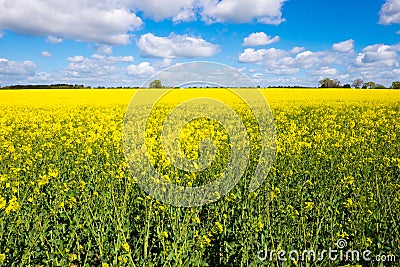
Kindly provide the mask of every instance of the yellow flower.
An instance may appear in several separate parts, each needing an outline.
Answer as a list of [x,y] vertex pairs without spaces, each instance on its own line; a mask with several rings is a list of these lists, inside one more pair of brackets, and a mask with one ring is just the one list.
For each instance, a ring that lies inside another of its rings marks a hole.
[[210,239],[207,235],[203,235],[200,243],[200,247],[202,248],[207,245],[210,244],[211,240]]
[[81,189],[84,189],[86,185],[86,182],[82,180],[79,181]]
[[368,247],[373,243],[372,239],[368,237],[365,242],[366,247]]
[[59,171],[57,170],[50,170],[48,174],[49,176],[53,178],[57,178],[59,175]]
[[215,222],[215,225],[218,232],[221,233],[223,232],[223,225],[219,222]]
[[307,211],[311,211],[314,207],[314,202],[305,202],[306,205],[304,209]]
[[122,243],[122,247],[126,250],[125,251],[129,252],[130,251],[130,247],[128,243],[124,243],[123,245]]
[[257,223],[255,231],[258,232],[262,231],[264,226],[264,224],[262,222],[258,221],[258,223]]
[[194,223],[199,224],[200,224],[200,218],[198,217],[194,217],[192,220]]
[[10,199],[9,204],[5,211],[7,215],[8,214],[12,211],[16,212],[17,211],[19,210],[20,206],[20,204],[19,204],[17,199],[14,195],[11,200]]
[[50,176],[46,175],[41,175],[39,176],[40,178],[38,182],[39,187],[40,186],[45,185],[49,182]]
[[1,174],[0,175],[0,182],[3,182],[7,180],[7,175]]
[[70,200],[69,207],[72,208],[73,204],[77,202],[77,201],[75,197],[71,197]]
[[351,208],[354,204],[353,200],[350,198],[349,198],[342,204],[347,208]]
[[4,208],[5,207],[7,203],[5,199],[2,197],[0,197],[0,210]]
[[338,235],[336,236],[344,239],[346,239],[350,236],[345,232],[343,231],[340,233],[335,234]]
[[278,195],[280,194],[280,189],[277,187],[272,186],[272,190]]
[[258,193],[257,195],[257,192],[254,191],[254,192],[249,193],[248,197],[249,199],[257,197]]
[[162,237],[164,238],[168,238],[168,236],[169,236],[167,232],[163,231],[161,234]]
[[0,262],[2,262],[6,259],[6,255],[4,254],[0,254]]

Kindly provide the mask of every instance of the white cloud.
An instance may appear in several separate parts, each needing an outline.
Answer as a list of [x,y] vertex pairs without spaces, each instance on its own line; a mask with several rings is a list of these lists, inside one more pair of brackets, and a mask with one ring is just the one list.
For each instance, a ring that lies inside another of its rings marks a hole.
[[97,54],[93,54],[91,58],[94,59],[102,60],[106,59],[106,56]]
[[71,79],[80,79],[82,80],[99,79],[99,81],[104,81],[108,82],[115,81],[117,83],[122,81],[124,72],[124,64],[133,62],[134,58],[131,56],[109,56],[94,54],[89,58],[79,55],[74,56],[68,58],[69,63],[67,67],[63,70],[64,77]]
[[[94,53],[91,57],[91,59],[100,60],[104,61],[108,63],[129,63],[134,62],[134,57],[132,56],[110,56],[95,54]],[[73,62],[81,62],[85,60],[86,58],[80,55],[76,55],[78,56],[70,57],[69,56],[68,61]]]
[[[256,50],[252,48],[248,48],[244,50],[244,52],[239,55],[239,62],[244,63],[249,63],[260,62],[266,60],[272,60],[281,59],[286,57],[293,53],[293,52],[280,49],[273,48],[267,49],[262,49]],[[301,50],[294,49],[294,51],[299,51]]]
[[282,7],[285,0],[230,0],[201,0],[203,10],[202,12],[203,20],[210,23],[215,22],[234,22],[238,23],[251,22],[255,20],[260,23],[271,24],[277,25],[284,21],[282,17]]
[[257,83],[262,81],[264,78],[264,74],[260,73],[254,73],[251,77],[253,81]]
[[247,37],[244,38],[243,46],[259,46],[271,44],[275,42],[279,41],[280,37],[278,36],[273,37],[273,38],[269,36],[263,32],[255,32],[257,33],[252,33]]
[[[266,75],[264,81],[269,85],[291,85],[312,86],[316,86],[321,76],[330,77],[332,78],[343,77],[341,72],[334,65],[342,63],[343,54],[333,51],[311,51],[301,47],[295,47],[288,50],[274,48],[255,50],[251,48],[246,49],[239,57],[239,62],[250,62],[257,63],[257,66],[263,70]],[[351,62],[351,59],[345,59]]]
[[42,57],[47,57],[48,58],[52,57],[52,54],[51,53],[47,51],[43,51],[41,54]]
[[52,36],[48,36],[46,40],[48,42],[52,44],[58,44],[62,42],[64,40],[61,38]]
[[266,73],[271,74],[280,75],[278,76],[294,75],[298,73],[299,71],[299,69],[298,68],[294,68],[283,66],[279,68],[266,68],[265,71]]
[[125,2],[131,7],[136,10],[144,12],[144,16],[152,18],[157,21],[160,21],[164,19],[170,18],[174,21],[186,21],[195,20],[196,17],[194,9],[195,9],[195,0],[176,0],[172,1],[158,0],[147,1],[139,0],[129,0]]
[[[139,12],[146,16],[158,21],[169,19],[175,22],[192,21],[200,19],[207,23],[224,22],[242,23],[255,21],[266,24],[279,24],[284,21],[282,17],[282,8],[285,0],[176,0],[172,1],[160,0],[147,1],[137,0],[57,0],[0,0],[0,30],[10,30],[18,33],[36,36],[48,36],[47,41],[55,45],[66,39],[112,45],[124,45],[130,43],[130,33],[142,27],[143,23],[142,19],[137,16],[135,12]],[[111,54],[108,52],[97,52],[104,54]]]
[[337,69],[333,68],[326,67],[324,68],[318,69],[313,71],[312,74],[319,76],[320,80],[321,79],[325,77],[335,77],[339,74],[338,73]]
[[176,22],[180,22],[191,21],[195,20],[196,16],[196,14],[193,10],[192,8],[187,8],[185,7],[184,9],[180,11],[177,15],[173,17],[173,21]]
[[0,31],[0,39],[2,39],[4,35],[3,32]]
[[[263,81],[269,85],[297,85],[316,86],[319,80],[326,77],[340,80],[342,84],[351,83],[354,78],[360,77],[365,80],[374,82],[390,86],[391,82],[398,79],[400,71],[400,43],[393,45],[378,44],[367,46],[358,53],[354,53],[354,47],[352,39],[344,42],[333,44],[331,50],[312,51],[297,47],[290,50],[285,50],[273,48],[256,50],[252,48],[247,48],[239,55],[238,62],[257,63],[253,65],[259,73],[263,69],[266,74]],[[342,55],[346,52],[346,56]]]
[[265,56],[264,54],[265,59],[270,60],[274,60],[287,57],[291,55],[292,54],[291,51],[284,50],[282,49],[270,48],[265,50]]
[[182,63],[178,63],[164,71],[158,73],[152,77],[152,80],[158,79],[162,81],[164,85],[174,87],[176,86],[185,87],[193,85],[211,85],[211,84],[220,86],[229,87],[235,86],[244,87],[254,86],[254,84],[249,80],[245,78],[240,78],[237,71],[232,70],[232,68],[223,64],[215,64],[208,62],[198,61],[190,64]]
[[112,62],[134,62],[134,57],[130,56],[109,56],[108,59],[109,60]]
[[297,56],[294,58],[293,65],[299,67],[304,68],[308,68],[317,67],[318,61],[319,63],[321,56],[317,53],[312,52],[308,50],[295,55]]
[[65,73],[64,77],[81,78],[86,78],[103,77],[108,78],[114,75],[117,69],[116,65],[103,59],[93,58],[85,58],[80,56],[76,56],[69,59],[70,63],[64,71]]
[[124,6],[119,1],[77,0],[43,0],[39,1],[33,0],[2,0],[0,3],[0,29],[5,29],[20,33],[38,36],[57,36],[57,38],[70,39],[116,45],[123,45],[129,43],[129,36],[128,32],[139,28],[143,23],[141,19]]
[[24,62],[11,61],[4,58],[0,58],[0,77],[5,76],[11,77],[20,76],[31,76],[35,74],[36,72],[36,65],[31,61],[22,61]]
[[379,13],[380,17],[379,23],[385,25],[393,24],[396,23],[400,23],[400,1],[396,0],[387,0],[383,5]]
[[378,66],[399,67],[399,56],[396,50],[398,50],[397,46],[392,46],[380,44],[368,46],[363,49],[363,52],[358,55],[356,59],[356,63],[360,66],[364,65],[365,66]]
[[360,77],[364,80],[369,81],[373,81],[387,86],[391,85],[392,81],[398,80],[400,69],[400,57],[398,52],[400,51],[400,44],[392,45],[379,44],[375,44],[366,47],[359,53],[355,57],[352,63],[349,64],[348,73],[354,74],[353,77]]
[[68,61],[73,62],[81,62],[85,60],[85,59],[86,58],[81,55],[77,55],[73,57],[69,57],[68,60]]
[[252,48],[246,48],[239,56],[239,62],[244,63],[250,63],[259,62],[263,60],[266,49],[256,50]]
[[131,87],[143,84],[144,80],[158,70],[158,67],[148,62],[143,62],[136,65],[132,64],[134,58],[131,56],[111,56],[94,54],[90,57],[74,56],[68,59],[72,59],[64,69],[57,74],[57,77],[52,77],[52,80],[59,82],[77,84],[75,83],[95,86],[126,86]]
[[289,51],[293,54],[297,54],[306,50],[305,49],[304,47],[295,47],[293,48]]
[[39,84],[37,83],[44,84],[52,84],[57,83],[57,81],[52,79],[53,78],[52,74],[51,74],[44,72],[36,72],[35,75],[31,76],[30,76],[26,79],[26,83],[32,84],[33,83]]
[[143,12],[146,17],[150,17],[157,21],[171,18],[174,22],[187,21],[195,21],[199,15],[202,19],[208,23],[221,22],[232,22],[239,23],[256,21],[260,23],[271,24],[279,24],[285,20],[282,17],[282,7],[285,0],[265,0],[261,1],[257,0],[176,0],[172,1],[158,0],[149,1],[137,0],[125,0],[124,3],[134,10]]
[[111,55],[112,53],[112,46],[108,45],[97,45],[95,48],[98,53],[100,54],[107,55]]
[[169,58],[164,58],[162,61],[158,62],[155,63],[154,66],[159,69],[167,68],[168,67],[172,66],[172,65],[174,62],[174,60]]
[[208,57],[212,56],[218,52],[219,50],[218,46],[210,43],[201,38],[191,36],[187,35],[176,35],[172,33],[167,37],[160,37],[156,36],[151,33],[148,33],[141,36],[138,42],[138,46],[140,50],[142,56],[147,57],[170,58],[185,58],[204,57]]
[[127,68],[127,73],[128,75],[137,76],[147,77],[153,75],[156,71],[156,69],[148,62],[141,62],[140,64],[136,65],[129,65]]
[[334,50],[332,51],[343,52],[348,52],[353,51],[354,47],[354,40],[351,39],[349,40],[338,43],[333,44],[332,49]]

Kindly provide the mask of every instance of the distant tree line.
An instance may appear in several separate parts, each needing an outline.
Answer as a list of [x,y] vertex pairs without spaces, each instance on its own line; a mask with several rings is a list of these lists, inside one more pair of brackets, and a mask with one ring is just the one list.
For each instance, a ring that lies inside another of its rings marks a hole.
[[108,87],[98,86],[100,87],[96,87],[94,88],[105,89],[138,89],[141,87],[137,86],[131,87],[133,86],[128,87],[118,86]]
[[347,83],[342,86],[340,81],[336,79],[333,80],[329,78],[325,78],[319,81],[320,88],[352,88],[373,89],[400,89],[400,81],[398,81],[392,82],[392,85],[388,88],[387,88],[383,85],[372,82],[373,81],[366,82],[359,78],[353,80],[353,82],[351,85]]
[[[319,88],[351,88],[374,89],[400,89],[400,81],[392,82],[392,85],[388,88],[380,84],[375,83],[370,81],[366,82],[359,78],[355,79],[352,84],[347,83],[342,86],[340,81],[336,79],[325,78],[319,81]],[[90,89],[93,87],[77,84],[73,85],[69,84],[52,84],[50,85],[15,85],[0,87],[0,89],[8,90],[23,89]],[[150,83],[149,88],[165,88],[165,87],[160,80],[155,80]],[[109,87],[99,86],[92,88],[101,89],[123,89],[140,88],[138,87],[124,87],[120,86],[116,87]],[[310,88],[312,87],[296,86],[268,86],[268,88]],[[201,87],[189,87],[192,88],[203,88]],[[212,88],[208,86],[204,88]],[[256,86],[259,88],[261,86]]]
[[298,86],[284,86],[281,85],[277,86],[268,86],[268,88],[300,88],[298,89],[303,88],[310,88],[312,87]]
[[2,89],[11,89],[9,90],[18,89],[89,89],[92,87],[88,86],[81,85],[75,84],[76,85],[64,84],[53,84],[49,85],[15,85],[0,87]]

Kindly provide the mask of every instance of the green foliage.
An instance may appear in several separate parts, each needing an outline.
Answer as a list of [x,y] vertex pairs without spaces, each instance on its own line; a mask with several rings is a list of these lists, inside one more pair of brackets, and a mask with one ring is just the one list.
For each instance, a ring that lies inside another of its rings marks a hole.
[[376,85],[376,84],[377,83],[373,82],[369,81],[371,82],[366,82],[363,84],[363,88],[368,89],[374,89]]
[[400,81],[395,81],[397,82],[393,82],[391,88],[394,89],[400,89]]
[[326,78],[320,81],[319,82],[321,88],[339,88],[340,86],[340,81],[336,80],[328,79],[330,78]]
[[163,86],[160,80],[155,80],[151,82],[149,86],[151,88],[163,88]]
[[362,79],[358,78],[353,80],[353,84],[352,84],[354,88],[360,88],[363,84],[364,83]]
[[351,85],[349,84],[345,84],[341,87],[344,88],[351,88]]
[[384,85],[378,84],[373,88],[376,89],[386,89],[386,87]]
[[17,85],[5,86],[1,88],[7,90],[7,89],[11,90],[16,89],[85,89],[85,88],[89,89],[91,88],[90,86],[86,87],[84,85],[80,85],[76,84],[75,85],[65,84],[53,84],[49,85]]

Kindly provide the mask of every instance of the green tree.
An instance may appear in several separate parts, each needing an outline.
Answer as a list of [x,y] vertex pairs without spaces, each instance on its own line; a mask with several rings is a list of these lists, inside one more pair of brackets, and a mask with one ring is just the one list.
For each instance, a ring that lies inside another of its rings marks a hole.
[[363,88],[368,89],[374,89],[376,86],[375,82],[366,82],[363,84]]
[[363,85],[364,81],[362,79],[358,78],[354,80],[353,79],[353,84],[352,84],[354,88],[359,88]]
[[380,84],[375,84],[377,85],[373,88],[376,89],[386,89],[386,87],[384,85]]
[[324,79],[320,81],[319,82],[321,88],[336,88],[340,87],[341,82],[338,80],[334,80],[327,78]]
[[161,81],[159,80],[155,80],[151,82],[149,86],[149,88],[161,88],[163,87]]
[[395,81],[397,82],[392,82],[392,84],[391,88],[394,89],[400,89],[400,81]]

